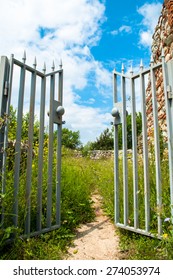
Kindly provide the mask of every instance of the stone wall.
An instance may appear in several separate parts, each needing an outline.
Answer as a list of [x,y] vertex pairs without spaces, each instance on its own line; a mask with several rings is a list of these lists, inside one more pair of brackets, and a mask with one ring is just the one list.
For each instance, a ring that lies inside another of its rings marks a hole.
[[163,47],[164,50],[166,61],[170,60],[172,58],[173,44],[173,0],[165,0],[163,6],[162,11],[153,35],[153,40],[151,48],[152,50],[153,58],[155,63],[161,61],[161,57],[162,49]]
[[[153,35],[153,39],[151,49],[152,50],[153,62],[156,64],[161,61],[162,49],[163,48],[165,56],[165,61],[167,62],[173,58],[173,0],[165,0],[163,4],[163,8]],[[166,116],[165,101],[163,87],[163,78],[161,70],[156,70],[155,74],[156,80],[157,101],[158,109],[158,119],[160,127],[164,137],[167,138]],[[146,91],[147,118],[148,120],[148,135],[149,141],[153,136],[153,120],[152,101],[151,82],[149,81]]]

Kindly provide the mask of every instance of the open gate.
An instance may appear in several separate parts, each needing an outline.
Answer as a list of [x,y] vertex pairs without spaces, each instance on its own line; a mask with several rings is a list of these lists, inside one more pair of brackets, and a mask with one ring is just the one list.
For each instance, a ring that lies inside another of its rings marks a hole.
[[[144,69],[141,62],[139,74],[133,74],[132,68],[129,75],[124,73],[124,67],[122,67],[122,72],[113,71],[113,89],[114,107],[111,114],[114,118],[114,167],[115,189],[115,223],[118,227],[146,235],[161,238],[163,234],[166,221],[173,224],[173,59],[166,64],[163,52],[162,54],[162,61],[156,65],[152,61],[148,69]],[[164,98],[164,106],[166,121],[167,132],[162,139],[163,148],[160,141],[160,133],[161,129],[159,121],[158,106],[159,102],[158,95],[157,76],[159,72],[162,80],[160,88],[163,92]],[[151,98],[153,139],[148,137],[149,129],[149,120],[147,108],[147,99],[146,94],[148,86],[150,86],[151,92]],[[127,114],[131,116],[131,129],[132,133],[130,134],[132,145],[129,151],[127,143],[127,124]],[[141,112],[142,130],[140,137],[137,134],[137,114]],[[120,130],[122,130],[122,152],[120,155],[119,146],[119,138]],[[142,153],[139,152],[139,137],[142,142]]]
[[43,71],[36,70],[36,58],[32,68],[26,64],[26,54],[24,53],[23,62],[19,61],[12,56],[10,60],[6,56],[1,57],[0,66],[0,114],[1,118],[0,127],[0,181],[1,185],[0,194],[0,229],[13,228],[13,231],[18,228],[20,229],[20,234],[27,237],[50,231],[51,230],[60,227],[60,205],[61,171],[61,145],[62,123],[62,116],[65,110],[62,106],[63,92],[63,75],[62,64],[58,70],[56,70],[53,62],[51,73],[46,73],[46,65],[44,64]]

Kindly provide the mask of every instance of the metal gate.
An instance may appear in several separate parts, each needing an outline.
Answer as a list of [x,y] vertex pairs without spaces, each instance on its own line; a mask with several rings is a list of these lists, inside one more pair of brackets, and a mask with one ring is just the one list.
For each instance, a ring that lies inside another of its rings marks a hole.
[[[156,65],[152,60],[149,69],[144,69],[141,62],[139,74],[133,74],[132,68],[129,75],[124,73],[124,65],[121,73],[113,71],[113,92],[114,104],[112,112],[114,119],[114,158],[115,200],[115,223],[118,227],[146,235],[161,238],[166,231],[167,223],[173,223],[173,59],[165,64],[165,58],[162,51],[162,61]],[[162,73],[163,81],[163,88],[165,103],[167,135],[163,140],[165,155],[161,157],[161,146],[159,136],[158,97],[158,90],[156,83],[158,72]],[[152,103],[153,127],[153,142],[151,146],[148,139],[148,117],[146,107],[146,90],[149,83],[152,93],[151,99]],[[137,113],[140,112],[142,121],[142,131],[141,135],[142,143],[142,154],[138,150],[139,138],[137,135]],[[131,137],[132,145],[131,150],[128,150],[127,141],[127,115],[131,115]],[[119,147],[119,139],[120,129],[122,129],[122,154],[120,154]],[[152,151],[149,147],[152,146]]]
[[20,234],[24,236],[32,236],[52,230],[60,227],[60,199],[61,177],[61,145],[62,123],[62,116],[65,110],[62,106],[63,92],[63,72],[61,63],[59,70],[55,70],[54,61],[51,73],[46,73],[46,67],[45,63],[42,71],[36,70],[36,58],[32,68],[26,64],[26,55],[24,52],[23,62],[18,61],[12,54],[10,59],[4,56],[1,57],[0,66],[0,127],[0,181],[1,185],[0,198],[0,228],[3,229],[11,228],[13,233],[16,230],[20,230]]

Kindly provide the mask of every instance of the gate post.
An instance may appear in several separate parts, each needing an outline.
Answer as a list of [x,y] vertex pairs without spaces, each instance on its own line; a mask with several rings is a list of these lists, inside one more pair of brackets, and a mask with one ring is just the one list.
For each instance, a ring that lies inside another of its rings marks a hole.
[[0,223],[2,223],[3,225],[4,213],[3,204],[1,199],[1,195],[3,195],[5,190],[4,191],[3,181],[3,177],[4,167],[3,169],[4,163],[4,149],[5,129],[5,115],[7,106],[8,96],[8,88],[9,68],[9,64],[8,60],[6,56],[2,56],[0,62]]
[[168,137],[168,145],[169,165],[170,185],[170,196],[171,202],[170,200],[171,206],[171,219],[173,224],[173,59],[165,63],[164,58],[164,54],[162,54],[163,75],[164,83],[165,100],[166,106],[167,123]]
[[[9,69],[9,62],[7,57],[6,56],[2,56],[1,58],[0,65],[0,119],[1,117],[0,122],[0,173],[2,172],[3,162],[3,154],[4,140],[5,122],[4,124],[3,119],[5,116],[8,98],[8,87]],[[0,180],[1,182],[1,178]]]

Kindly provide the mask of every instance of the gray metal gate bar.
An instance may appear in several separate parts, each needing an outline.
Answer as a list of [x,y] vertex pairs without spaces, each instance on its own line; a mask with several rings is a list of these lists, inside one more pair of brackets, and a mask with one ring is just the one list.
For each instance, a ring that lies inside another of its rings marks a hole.
[[[34,110],[35,104],[36,84],[36,71],[33,71],[31,77],[31,83],[30,102],[30,106],[29,113],[30,111],[29,120],[28,139],[28,149],[27,160],[26,179],[26,213],[25,230],[25,234],[28,235],[30,234],[31,211],[31,191],[32,171],[32,162],[33,146],[33,142],[34,122]],[[35,60],[34,67],[36,70],[36,62]]]
[[149,201],[150,197],[149,188],[149,169],[148,152],[147,133],[147,128],[146,109],[145,89],[145,85],[144,74],[145,73],[147,72],[143,72],[143,66],[141,63],[140,68],[141,72],[140,73],[140,89],[142,108],[142,123],[143,143],[143,154],[144,174],[144,186],[145,206],[145,228],[146,232],[149,232],[150,228],[150,206]]
[[[11,57],[9,63],[9,79],[7,93],[8,99],[6,111],[7,115],[7,119],[10,115],[10,111],[11,99],[12,86],[13,74],[13,65],[14,55],[11,55]],[[5,189],[6,179],[6,164],[7,155],[6,150],[8,146],[8,131],[9,124],[8,120],[5,128],[4,139],[4,146],[3,169],[2,168],[3,174],[3,178],[2,187],[3,189],[3,185]]]
[[163,73],[164,89],[165,100],[166,108],[166,113],[168,136],[168,149],[169,163],[169,167],[170,187],[170,198],[171,216],[171,220],[173,224],[173,60],[169,61],[166,65],[165,60],[165,56],[163,50],[162,51],[162,69]]
[[[48,156],[48,177],[47,196],[47,218],[46,223],[48,228],[52,227],[51,226],[52,207],[52,190],[53,184],[52,180],[53,172],[53,134],[54,131],[53,126],[54,126],[53,121],[53,103],[54,99],[55,83],[55,75],[56,74],[52,73],[50,77],[50,98],[49,117],[49,137]],[[52,67],[53,72],[54,70],[54,67]]]
[[[61,145],[62,125],[62,121],[61,119],[61,123],[57,125],[58,129],[57,136],[57,160],[56,179],[56,224],[59,224],[60,226],[60,215],[61,211],[60,207],[61,191],[61,157],[62,159],[61,152]],[[58,96],[58,100],[60,103],[61,106],[63,102],[63,75],[62,64],[62,60],[60,63],[59,79]]]
[[160,156],[160,152],[159,133],[158,114],[157,100],[156,97],[155,77],[155,71],[154,73],[155,68],[153,64],[153,61],[151,61],[150,74],[151,82],[152,98],[153,110],[154,130],[154,139],[155,155],[155,159],[156,179],[156,190],[157,202],[157,206],[158,226],[158,235],[161,236],[162,232],[161,210],[162,205],[161,188],[161,175]]
[[[138,168],[137,149],[137,139],[136,120],[136,108],[135,84],[134,85],[135,81],[131,76],[130,83],[131,93],[132,115],[132,144],[133,162],[133,190],[134,216],[134,227],[136,230],[139,226],[139,215],[138,194]],[[131,68],[131,74],[133,77],[133,71]]]
[[25,78],[26,69],[25,65],[26,57],[24,53],[23,63],[21,66],[20,78],[19,95],[18,104],[17,123],[16,139],[15,152],[15,159],[14,168],[15,172],[14,177],[14,201],[15,199],[14,206],[14,211],[13,209],[14,215],[13,219],[14,223],[14,226],[17,227],[18,225],[18,203],[19,183],[19,178],[20,168],[21,148],[21,140],[22,126],[23,106],[24,98]]
[[[7,100],[8,96],[8,85],[6,84],[8,80],[9,70],[9,63],[6,57],[1,57],[0,66],[0,117],[2,118],[6,117],[4,115],[5,112],[6,114],[6,108],[8,108],[8,104]],[[2,198],[5,193],[6,190],[5,185],[5,168],[4,160],[6,157],[6,155],[4,153],[6,145],[5,146],[6,136],[6,127],[5,127],[2,122],[2,126],[0,130],[0,173],[1,171],[0,178],[1,188],[1,192]],[[0,198],[0,207],[1,211],[0,220],[0,225],[1,223],[3,228],[4,220],[4,207],[3,200],[4,199]],[[4,90],[4,86],[5,84],[5,88]]]
[[[115,188],[114,195],[115,215],[114,219],[116,224],[119,223],[119,214],[120,216],[119,209],[119,161],[118,144],[118,125],[115,125],[115,118],[114,121],[114,158],[114,184]],[[117,95],[117,76],[114,70],[113,75],[113,95],[114,107],[118,100]]]
[[[41,232],[42,226],[41,219],[42,221],[42,195],[43,189],[42,191],[43,179],[43,159],[44,139],[44,133],[45,108],[46,88],[46,77],[44,76],[41,79],[41,88],[40,107],[40,116],[39,123],[40,121],[39,138],[39,142],[38,161],[38,178],[37,197],[37,231]],[[46,70],[46,66],[44,63],[43,72],[45,75]]]
[[[124,225],[127,225],[128,223],[128,175],[127,156],[127,123],[126,119],[127,115],[126,106],[126,81],[124,76],[122,75],[121,78],[121,93],[123,106],[121,107],[123,108],[122,115],[122,134],[123,152],[123,183],[124,201]],[[124,73],[124,68],[122,65],[122,73],[123,75]]]

